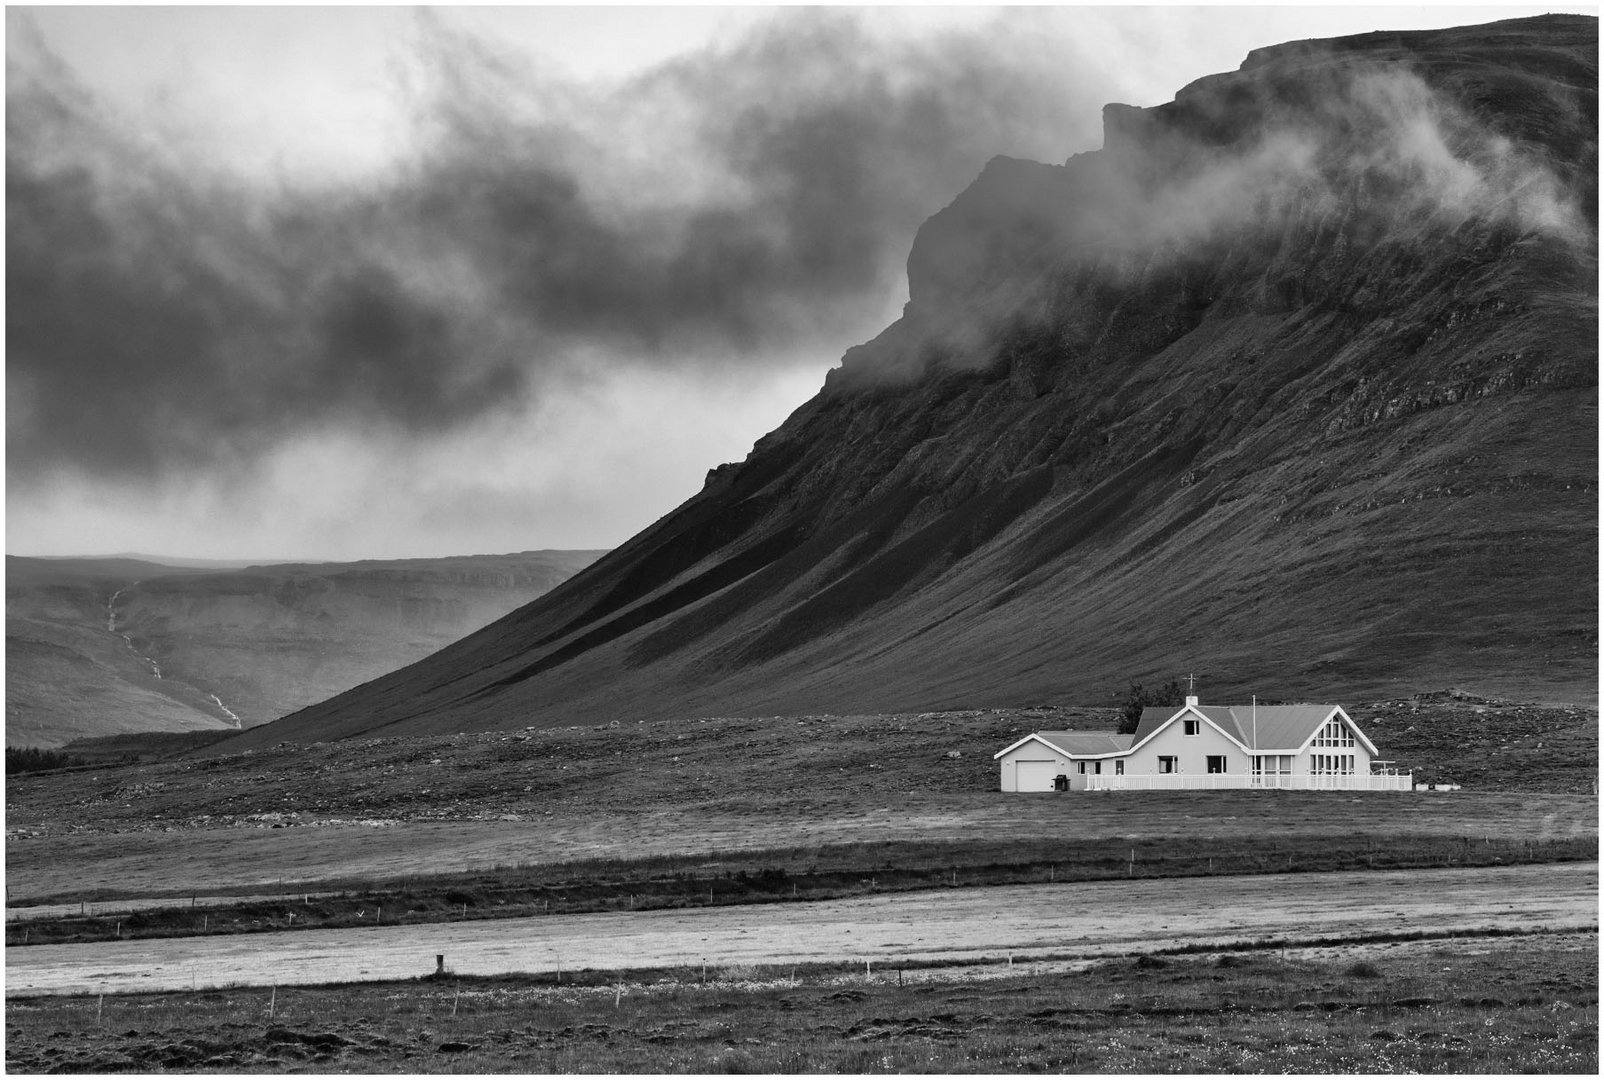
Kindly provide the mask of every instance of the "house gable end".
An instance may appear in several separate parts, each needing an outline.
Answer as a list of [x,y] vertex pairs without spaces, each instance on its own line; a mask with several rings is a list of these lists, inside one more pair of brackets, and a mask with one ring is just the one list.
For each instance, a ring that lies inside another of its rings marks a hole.
[[1187,705],[1182,707],[1167,719],[1155,726],[1144,734],[1139,727],[1137,735],[1127,753],[1135,752],[1184,716],[1192,716],[1207,724],[1234,745],[1246,752],[1250,749],[1231,732],[1227,730],[1213,720],[1197,707]]
[[1341,706],[1332,706],[1329,712],[1324,712],[1318,722],[1313,725],[1306,736],[1293,752],[1301,754],[1310,748],[1323,726],[1332,719],[1338,719],[1346,728],[1352,732],[1357,742],[1361,744],[1372,757],[1379,756],[1379,751]]
[[1027,743],[1033,741],[1039,742],[1049,749],[1061,754],[1065,753],[1042,738],[1039,733],[1030,733],[1015,742],[994,755],[994,760],[998,760]]

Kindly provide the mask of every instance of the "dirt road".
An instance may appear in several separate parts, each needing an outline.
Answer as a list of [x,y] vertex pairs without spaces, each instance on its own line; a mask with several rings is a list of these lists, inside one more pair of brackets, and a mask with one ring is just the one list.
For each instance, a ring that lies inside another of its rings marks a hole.
[[818,961],[965,961],[1064,955],[1097,956],[1193,943],[1342,936],[1381,932],[1491,928],[1595,928],[1598,924],[1598,864],[1590,863],[1483,869],[1340,873],[1020,886],[934,891],[837,901],[473,922],[419,926],[16,948],[6,950],[6,995],[142,991],[237,984],[278,985],[403,978],[428,974],[440,953],[455,973],[484,975],[582,968],[610,970],[670,966],[727,966]]

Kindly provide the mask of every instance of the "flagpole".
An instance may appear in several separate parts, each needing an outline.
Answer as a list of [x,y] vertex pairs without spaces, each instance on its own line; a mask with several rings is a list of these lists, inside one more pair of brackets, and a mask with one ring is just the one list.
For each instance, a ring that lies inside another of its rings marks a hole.
[[1260,785],[1262,787],[1262,755],[1259,751],[1257,742],[1256,723],[1256,693],[1252,698],[1253,749],[1255,757],[1258,762]]

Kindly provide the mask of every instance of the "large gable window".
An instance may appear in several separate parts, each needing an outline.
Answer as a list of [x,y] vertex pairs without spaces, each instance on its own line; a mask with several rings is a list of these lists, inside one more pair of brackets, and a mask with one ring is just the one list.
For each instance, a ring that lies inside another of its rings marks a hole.
[[1183,721],[1184,727],[1184,734],[1187,736],[1195,736],[1200,735],[1201,724],[1199,720],[1195,719],[1187,719]]
[[1317,734],[1313,745],[1322,748],[1350,748],[1355,746],[1355,740],[1353,734],[1340,720],[1334,716],[1325,723]]

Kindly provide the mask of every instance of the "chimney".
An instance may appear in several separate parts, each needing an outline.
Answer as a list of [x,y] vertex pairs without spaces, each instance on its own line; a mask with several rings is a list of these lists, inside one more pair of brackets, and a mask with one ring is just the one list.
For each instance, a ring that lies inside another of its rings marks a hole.
[[1197,706],[1199,703],[1199,698],[1195,695],[1188,695],[1184,697],[1186,706]]

